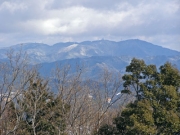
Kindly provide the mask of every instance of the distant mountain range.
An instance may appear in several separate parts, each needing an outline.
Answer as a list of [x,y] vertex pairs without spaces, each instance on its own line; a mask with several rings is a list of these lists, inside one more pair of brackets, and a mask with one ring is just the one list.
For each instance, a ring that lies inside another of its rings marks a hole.
[[[49,75],[50,72],[46,72],[54,68],[57,63],[63,65],[70,64],[73,68],[76,64],[85,65],[88,75],[93,77],[98,73],[104,68],[117,72],[119,71],[123,73],[125,72],[125,68],[129,63],[133,57],[144,59],[147,64],[156,64],[158,67],[168,61],[176,65],[180,70],[180,52],[173,50],[168,49],[148,42],[136,39],[127,40],[118,42],[106,40],[90,41],[79,42],[81,43],[76,42],[58,43],[51,46],[46,44],[36,43],[28,43],[16,45],[10,47],[15,51],[22,50],[27,52],[31,60],[31,64],[38,64],[42,65],[40,72],[44,75]],[[6,57],[6,53],[9,49],[9,47],[5,48],[0,48],[0,59],[5,61]]]

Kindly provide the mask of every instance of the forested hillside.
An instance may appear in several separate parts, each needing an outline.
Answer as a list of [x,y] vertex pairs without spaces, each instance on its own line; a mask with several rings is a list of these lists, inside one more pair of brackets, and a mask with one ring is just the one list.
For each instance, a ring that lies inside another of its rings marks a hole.
[[130,39],[128,40],[118,42],[106,40],[87,41],[81,42],[73,42],[57,43],[51,46],[46,44],[40,43],[26,43],[0,49],[0,61],[6,61],[7,57],[6,55],[9,50],[13,50],[15,52],[19,52],[20,50],[27,53],[29,58],[29,64],[34,65],[39,65],[39,71],[42,76],[46,77],[51,75],[51,70],[55,68],[57,64],[62,68],[66,65],[72,66],[72,74],[77,64],[83,66],[86,71],[86,75],[92,79],[96,79],[98,78],[97,74],[103,71],[104,67],[110,71],[123,74],[125,73],[125,67],[130,63],[131,59],[135,57],[135,58],[142,59],[148,64],[153,64],[159,67],[168,61],[174,65],[176,65],[179,70],[180,68],[180,52],[166,48],[144,41],[136,39]]

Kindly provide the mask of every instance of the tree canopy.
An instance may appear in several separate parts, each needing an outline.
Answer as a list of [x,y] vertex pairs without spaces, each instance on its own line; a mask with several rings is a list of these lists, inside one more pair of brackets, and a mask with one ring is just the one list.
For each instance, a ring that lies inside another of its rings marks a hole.
[[114,119],[114,123],[118,134],[133,134],[131,135],[137,134],[150,135],[176,134],[180,134],[180,73],[176,67],[167,62],[158,69],[157,69],[155,65],[146,65],[144,61],[139,59],[133,58],[129,66],[126,67],[126,74],[122,77],[124,81],[124,87],[129,91],[134,94],[136,98],[134,102],[129,103],[119,116]]

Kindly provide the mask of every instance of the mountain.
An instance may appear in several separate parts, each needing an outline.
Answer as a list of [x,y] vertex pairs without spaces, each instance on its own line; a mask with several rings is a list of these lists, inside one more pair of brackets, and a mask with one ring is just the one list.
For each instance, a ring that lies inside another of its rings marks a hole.
[[[127,56],[118,57],[116,56],[91,56],[93,57],[85,58],[77,58],[61,60],[54,62],[47,63],[43,63],[39,64],[40,69],[39,70],[42,75],[46,76],[50,76],[52,70],[57,66],[61,68],[64,67],[69,66],[71,67],[70,74],[72,74],[76,72],[77,66],[81,66],[78,68],[82,68],[85,72],[84,76],[86,77],[87,76],[91,78],[96,79],[99,74],[105,69],[107,69],[115,73],[120,72],[118,73],[124,74],[126,66],[129,65],[130,62],[133,57]],[[174,56],[158,56],[148,57],[149,56],[143,58],[143,59],[146,63],[147,64],[154,64],[158,67],[159,67],[168,61],[175,65],[176,65],[177,68],[180,69],[180,57],[175,58]]]
[[[21,49],[24,51],[26,51],[29,55],[33,63],[53,62],[55,61],[74,58],[85,58],[93,56],[124,56],[139,57],[141,58],[149,56],[179,56],[180,52],[172,50],[148,43],[148,42],[136,39],[132,39],[130,40],[129,40],[117,42],[105,40],[92,41],[88,41],[80,42],[81,43],[76,42],[58,43],[51,46],[45,44],[35,43],[27,43],[19,45],[12,46],[11,48],[15,50],[15,51]],[[0,56],[1,58],[5,58],[5,52],[10,48],[2,48],[4,49],[0,49]]]
[[[84,71],[86,76],[96,77],[103,69],[107,69],[114,72],[124,72],[125,68],[128,64],[125,60],[120,57],[110,56],[91,56],[93,57],[83,58],[79,58],[67,59],[54,62],[48,63],[43,63],[39,64],[40,69],[40,73],[46,76],[48,76],[50,75],[50,71],[52,71],[52,69],[58,65],[60,67],[65,67],[69,65],[71,68],[70,73],[72,73],[76,72],[77,66]],[[130,58],[129,59],[130,61]]]
[[[114,72],[118,72],[119,71],[123,73],[125,72],[125,68],[129,63],[133,57],[144,59],[147,64],[156,64],[158,67],[168,61],[176,65],[180,70],[180,52],[173,50],[168,49],[148,42],[136,39],[127,40],[118,42],[106,40],[89,41],[79,42],[75,42],[57,43],[51,46],[46,44],[36,43],[29,43],[21,44],[5,48],[0,48],[0,61],[6,60],[6,55],[5,55],[10,48],[15,51],[21,50],[27,52],[31,60],[31,64],[37,64],[41,65],[40,72],[44,75],[49,75],[51,69],[55,67],[56,64],[60,64],[62,66],[68,64],[75,69],[75,65],[79,64],[81,65],[85,65],[86,70],[88,75],[93,77],[103,69],[106,68]],[[75,71],[71,71],[72,73]]]

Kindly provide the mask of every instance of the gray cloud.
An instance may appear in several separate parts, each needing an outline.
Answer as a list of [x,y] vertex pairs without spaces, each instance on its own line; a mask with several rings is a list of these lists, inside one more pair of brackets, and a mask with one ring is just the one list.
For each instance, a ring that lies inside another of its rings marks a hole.
[[77,6],[82,6],[88,8],[90,8],[98,10],[108,10],[116,8],[119,3],[121,3],[122,0],[112,0],[114,1],[108,0],[104,0],[106,1],[100,0],[97,1],[93,0],[95,1],[91,0],[75,0],[77,1],[71,0],[66,1],[60,0],[53,0],[48,4],[50,5],[45,6],[49,9],[57,9],[70,7]]
[[99,1],[91,0],[68,0],[64,1],[60,0],[5,0],[0,2],[0,46],[11,45],[22,42],[42,42],[51,44],[62,41],[73,41],[92,40],[104,38],[111,40],[117,40],[134,38],[138,38],[170,48],[180,50],[179,42],[180,34],[180,16],[179,18],[180,11],[179,0],[159,0],[157,1],[153,0],[149,1],[141,0],[137,1],[131,0],[97,0]]

